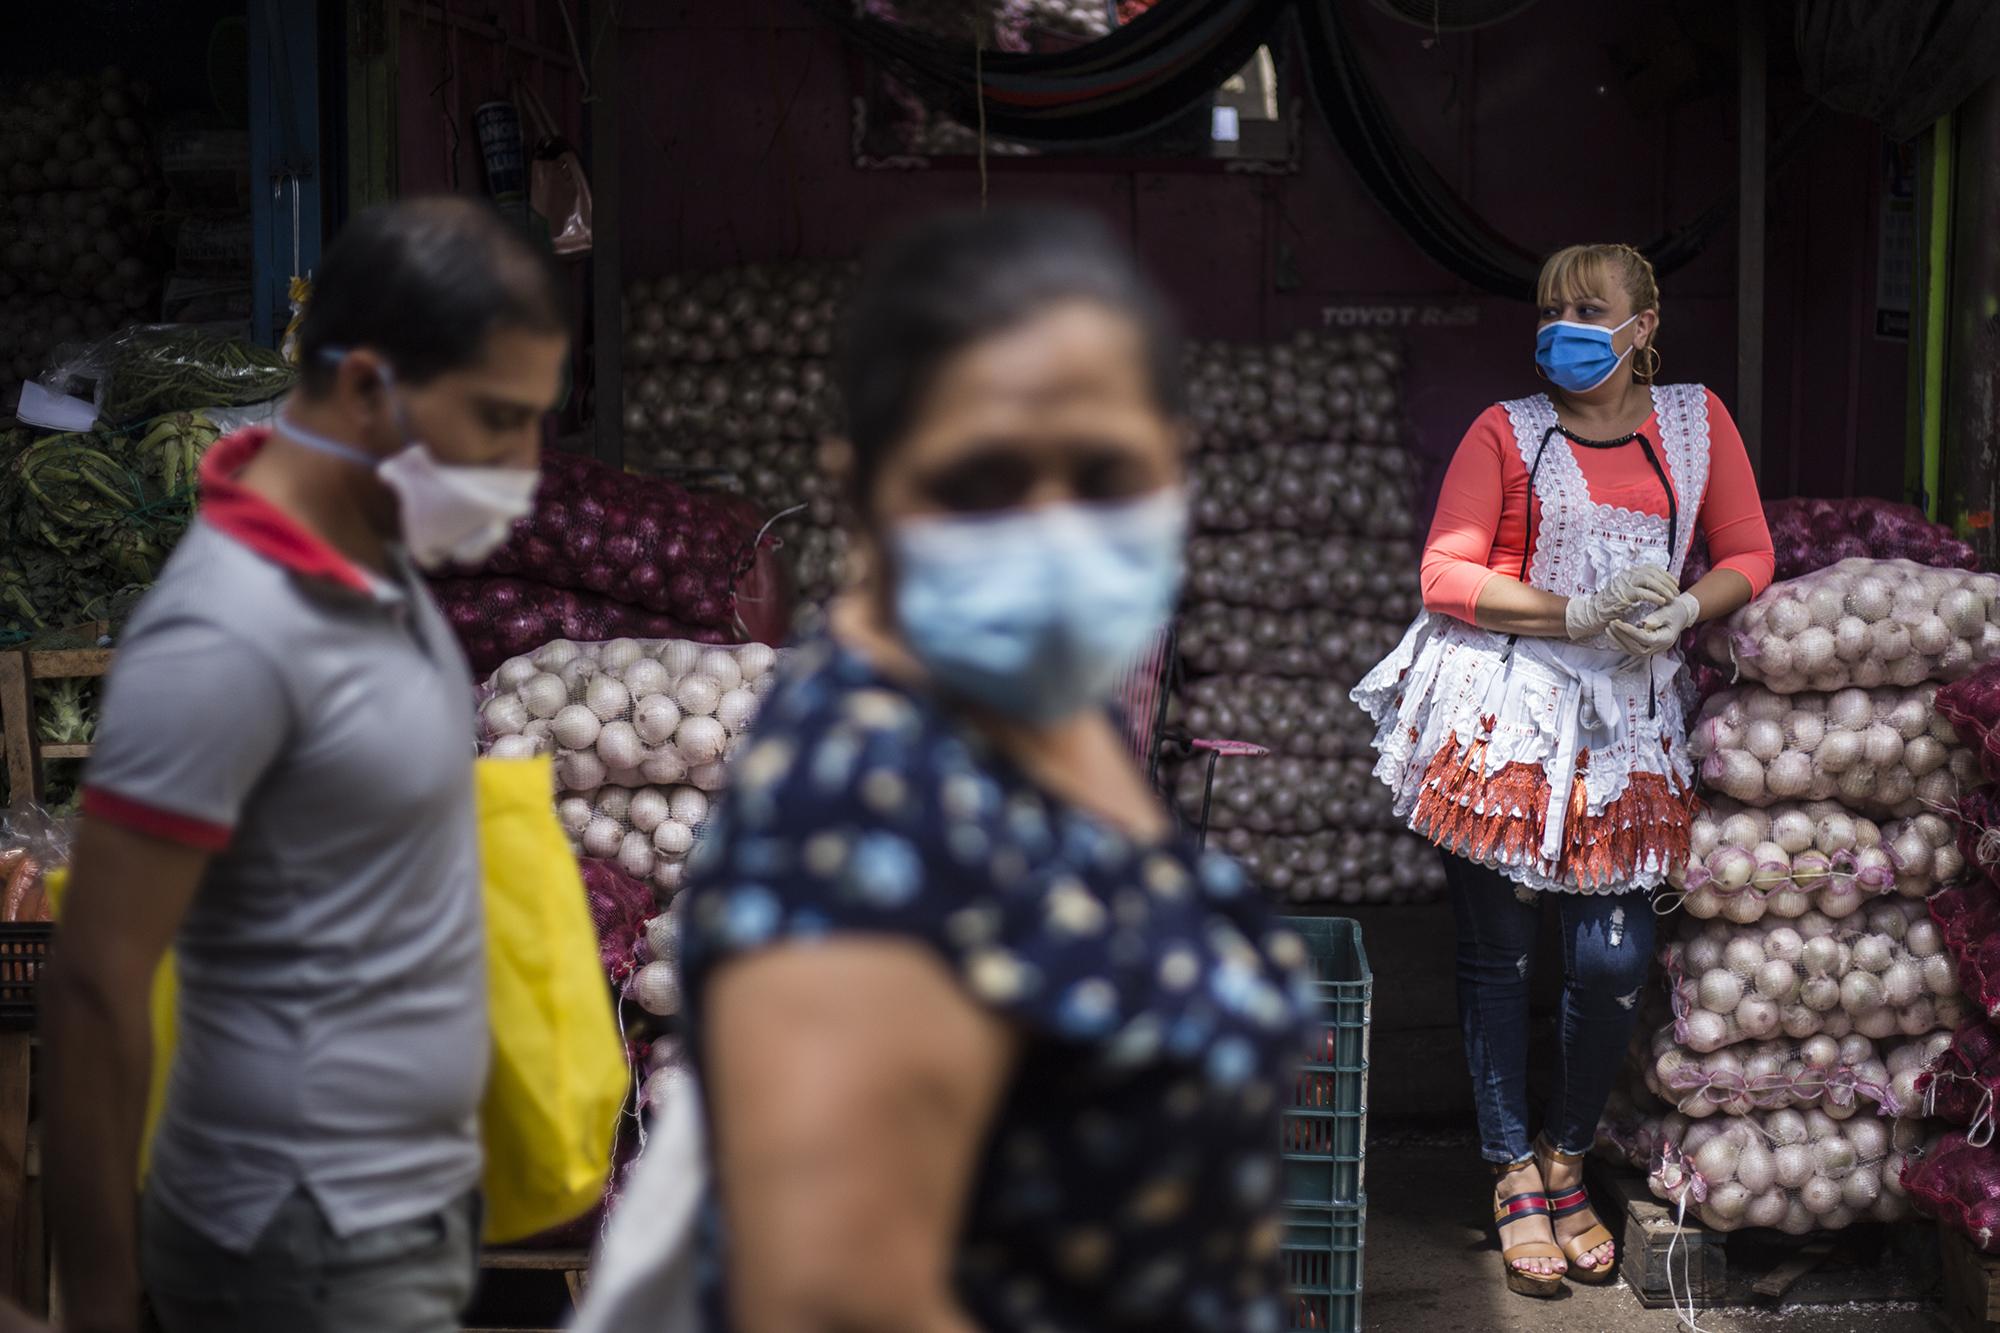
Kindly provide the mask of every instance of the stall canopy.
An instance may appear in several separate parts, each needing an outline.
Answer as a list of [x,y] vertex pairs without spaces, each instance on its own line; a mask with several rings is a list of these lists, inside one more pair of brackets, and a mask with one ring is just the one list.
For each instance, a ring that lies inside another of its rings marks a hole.
[[[982,119],[988,133],[1031,143],[1117,143],[1172,119],[1206,98],[1290,17],[1296,26],[1301,61],[1318,110],[1378,205],[1440,266],[1484,290],[1511,299],[1530,299],[1541,257],[1500,234],[1448,185],[1401,130],[1365,69],[1338,0],[1166,0],[1110,36],[1066,52],[1045,54],[993,53],[855,13],[846,0],[805,0],[865,51],[901,75],[935,104],[969,123]],[[1662,274],[1693,260],[1729,219],[1737,199],[1732,189],[1681,225],[1641,247]],[[1804,141],[1813,118],[1810,109],[1794,118],[1772,141],[1769,170],[1775,175]]]
[[2000,5],[1982,0],[1800,0],[1796,18],[1796,42],[1806,90],[1830,106],[1877,120],[1891,139],[1900,142],[1914,138],[2000,72]]

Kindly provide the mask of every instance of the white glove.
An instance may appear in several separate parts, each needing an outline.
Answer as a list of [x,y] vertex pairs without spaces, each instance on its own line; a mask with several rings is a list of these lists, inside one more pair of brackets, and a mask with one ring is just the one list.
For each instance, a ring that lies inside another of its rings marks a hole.
[[1691,593],[1684,593],[1635,624],[1624,621],[1615,621],[1608,626],[1607,634],[1618,647],[1636,657],[1649,657],[1672,648],[1699,615],[1700,605]]
[[1680,595],[1678,583],[1668,571],[1656,565],[1638,565],[1621,571],[1595,593],[1570,598],[1565,611],[1565,630],[1570,642],[1580,642],[1597,636],[1628,613],[1646,607],[1663,607]]

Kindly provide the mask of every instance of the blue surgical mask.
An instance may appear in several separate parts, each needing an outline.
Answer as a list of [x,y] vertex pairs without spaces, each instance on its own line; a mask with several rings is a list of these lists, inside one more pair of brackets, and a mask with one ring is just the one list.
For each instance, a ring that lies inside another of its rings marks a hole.
[[1637,314],[1615,328],[1566,320],[1552,322],[1540,328],[1537,338],[1536,362],[1550,381],[1567,392],[1577,393],[1588,392],[1608,380],[1632,349],[1621,354],[1614,351],[1613,335],[1636,320]]
[[1134,501],[1103,505],[1061,504],[991,515],[934,517],[905,521],[890,534],[896,567],[895,609],[906,644],[942,688],[1013,720],[1047,725],[1109,701],[1122,675],[1136,662],[1164,625],[1179,594],[1188,511],[1185,493],[1175,489]]

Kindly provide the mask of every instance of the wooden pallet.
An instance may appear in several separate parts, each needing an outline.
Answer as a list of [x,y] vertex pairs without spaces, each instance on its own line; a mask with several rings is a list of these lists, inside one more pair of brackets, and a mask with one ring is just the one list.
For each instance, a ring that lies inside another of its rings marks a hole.
[[1646,1308],[1689,1307],[1834,1304],[1923,1300],[1936,1293],[1942,1280],[1942,1263],[1934,1227],[1863,1225],[1832,1236],[1793,1237],[1766,1230],[1715,1233],[1690,1217],[1680,1227],[1674,1209],[1653,1197],[1640,1173],[1592,1162],[1589,1186],[1608,1227],[1619,1237],[1620,1275]]
[[0,736],[4,736],[8,788],[13,800],[40,799],[44,791],[44,763],[53,760],[72,760],[89,757],[90,745],[53,745],[43,743],[37,735],[33,688],[40,681],[104,676],[110,668],[112,650],[97,644],[109,631],[108,624],[96,624],[37,639],[18,649],[0,652]]
[[1940,1227],[1943,1268],[1945,1318],[1955,1333],[1995,1333],[2000,1330],[2000,1258],[1980,1252],[1963,1233]]

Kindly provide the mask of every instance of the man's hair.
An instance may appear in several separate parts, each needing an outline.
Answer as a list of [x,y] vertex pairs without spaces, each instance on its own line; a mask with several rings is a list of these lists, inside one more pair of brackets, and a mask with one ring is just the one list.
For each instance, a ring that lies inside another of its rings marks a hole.
[[324,391],[332,379],[334,358],[324,354],[365,347],[382,354],[401,382],[419,384],[478,362],[490,336],[503,328],[558,335],[569,333],[569,304],[565,276],[517,227],[484,202],[456,195],[406,199],[369,209],[349,220],[323,258],[299,333],[302,381],[308,394]]

